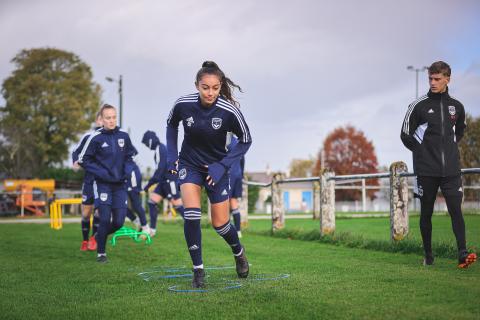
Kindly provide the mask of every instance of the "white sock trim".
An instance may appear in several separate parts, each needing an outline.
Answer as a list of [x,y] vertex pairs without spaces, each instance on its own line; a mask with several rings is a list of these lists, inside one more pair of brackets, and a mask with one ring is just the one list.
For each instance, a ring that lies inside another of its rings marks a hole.
[[238,256],[237,257],[241,255],[242,255],[243,251],[243,246],[241,250],[238,254],[234,254],[234,256]]
[[204,265],[202,264],[197,266],[194,265],[193,267],[194,271],[196,269],[204,269]]

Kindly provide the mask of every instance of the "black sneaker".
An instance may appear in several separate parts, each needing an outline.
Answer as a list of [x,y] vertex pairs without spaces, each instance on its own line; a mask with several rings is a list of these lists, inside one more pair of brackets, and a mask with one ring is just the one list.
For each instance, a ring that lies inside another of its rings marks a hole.
[[242,246],[242,251],[240,255],[238,256],[234,256],[236,265],[236,269],[238,277],[241,278],[247,278],[249,273],[249,265],[245,254],[245,250]]
[[204,283],[205,274],[204,269],[193,269],[193,273],[192,286],[194,288],[201,288],[205,287],[205,281]]
[[430,266],[434,264],[434,258],[432,254],[426,254],[423,261],[423,265],[426,266]]
[[108,262],[107,257],[106,255],[100,255],[99,257],[98,255],[96,261],[99,263],[106,263]]

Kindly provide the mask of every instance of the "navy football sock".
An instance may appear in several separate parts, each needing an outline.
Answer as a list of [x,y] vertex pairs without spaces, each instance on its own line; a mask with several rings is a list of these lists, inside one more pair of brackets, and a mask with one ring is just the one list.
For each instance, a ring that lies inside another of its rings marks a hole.
[[88,239],[89,232],[90,226],[90,222],[88,218],[82,216],[81,222],[81,226],[82,232],[83,241],[87,241]]
[[232,218],[233,216],[234,225],[237,231],[241,231],[241,225],[240,212],[238,208],[234,209],[232,209],[231,212]]
[[134,192],[130,193],[130,197],[132,208],[137,214],[140,221],[141,226],[145,226],[147,224],[145,210],[142,205],[141,202],[141,198],[139,193],[138,192],[132,193]]
[[93,218],[92,231],[92,236],[96,236],[94,235],[98,232],[97,231],[99,224],[99,220],[100,220],[97,214],[94,214]]
[[238,255],[241,251],[242,248],[238,237],[237,231],[233,225],[229,222],[227,222],[227,223],[219,227],[215,227],[216,232],[223,237],[225,241],[229,244],[232,250],[233,254]]
[[150,228],[155,229],[156,229],[158,214],[157,204],[149,201],[148,203],[150,216]]
[[201,229],[200,225],[201,213],[201,208],[185,208],[184,213],[184,217],[185,221],[184,224],[184,233],[187,245],[194,267],[203,265],[202,255],[201,240]]
[[126,215],[129,219],[130,220],[132,221],[130,222],[134,222],[137,217],[135,215],[130,208],[127,208],[127,212]]
[[184,215],[184,210],[185,210],[183,206],[184,205],[180,205],[178,206],[174,206],[175,211],[179,213],[182,217],[183,219]]
[[98,206],[99,216],[99,225],[98,230],[96,235],[97,247],[97,254],[101,254],[105,253],[107,237],[109,232],[111,228],[111,224],[112,210],[111,206],[102,204]]

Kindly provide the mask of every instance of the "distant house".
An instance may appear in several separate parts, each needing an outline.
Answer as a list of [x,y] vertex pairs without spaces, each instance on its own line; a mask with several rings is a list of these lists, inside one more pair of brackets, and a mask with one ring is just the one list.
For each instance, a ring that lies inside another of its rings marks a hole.
[[[304,213],[312,212],[313,208],[313,188],[311,182],[300,182],[296,183],[281,184],[283,194],[284,207],[286,212],[306,212]],[[271,213],[271,187],[266,188],[260,188],[259,197],[254,210],[258,213]],[[272,180],[272,173],[267,171],[263,172],[248,172],[246,173],[249,178],[249,181],[253,181],[263,183],[270,183]]]

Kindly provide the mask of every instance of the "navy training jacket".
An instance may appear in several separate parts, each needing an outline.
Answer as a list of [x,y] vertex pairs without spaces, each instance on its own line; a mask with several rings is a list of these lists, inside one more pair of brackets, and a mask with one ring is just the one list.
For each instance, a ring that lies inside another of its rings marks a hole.
[[96,181],[110,183],[124,183],[128,177],[129,171],[129,166],[132,166],[133,158],[137,153],[137,151],[131,142],[129,135],[117,127],[112,130],[106,130],[104,127],[96,131],[90,136],[80,154],[78,162],[85,170],[93,175]]

